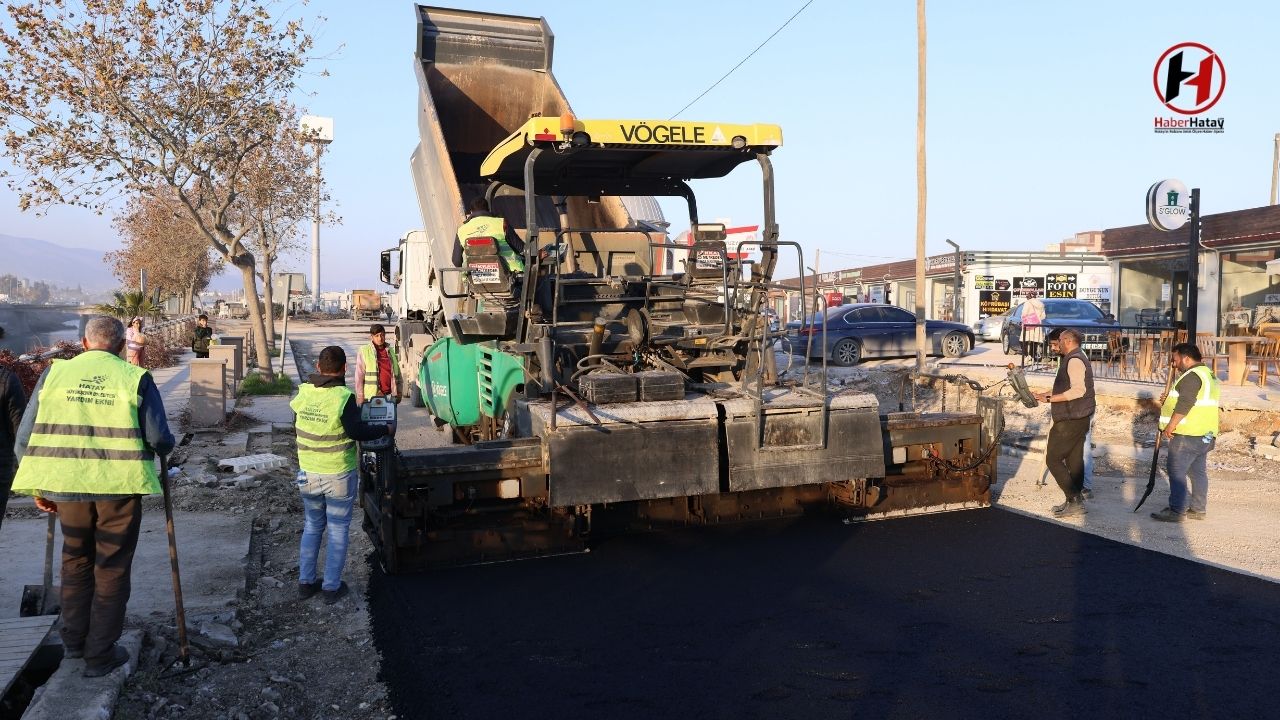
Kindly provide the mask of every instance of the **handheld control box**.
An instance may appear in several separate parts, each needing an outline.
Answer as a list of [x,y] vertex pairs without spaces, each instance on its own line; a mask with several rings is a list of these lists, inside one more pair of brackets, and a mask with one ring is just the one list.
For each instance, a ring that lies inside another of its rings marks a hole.
[[[369,424],[384,425],[390,425],[396,422],[396,405],[384,396],[376,396],[368,399],[361,407],[361,420]],[[371,450],[378,450],[385,449],[391,445],[392,439],[389,435],[374,440],[361,443],[362,449]]]

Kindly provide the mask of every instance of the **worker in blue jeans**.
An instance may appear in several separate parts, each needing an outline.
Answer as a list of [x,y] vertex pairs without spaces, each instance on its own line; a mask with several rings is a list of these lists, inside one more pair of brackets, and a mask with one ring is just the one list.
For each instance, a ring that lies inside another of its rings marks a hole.
[[[297,484],[304,506],[304,524],[299,553],[299,597],[306,600],[322,590],[326,604],[334,604],[348,593],[348,586],[341,579],[346,560],[351,517],[358,486],[356,441],[367,441],[394,434],[395,427],[363,423],[353,392],[345,386],[346,356],[341,347],[329,346],[320,352],[315,372],[289,404],[294,411],[299,465]],[[322,579],[316,577],[321,539],[327,534],[325,567]]]

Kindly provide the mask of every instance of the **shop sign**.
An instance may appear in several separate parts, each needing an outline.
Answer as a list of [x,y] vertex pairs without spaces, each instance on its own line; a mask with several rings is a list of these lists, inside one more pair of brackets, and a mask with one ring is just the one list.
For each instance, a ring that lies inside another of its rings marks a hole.
[[946,255],[926,258],[925,265],[926,272],[954,268],[954,255]]
[[1043,276],[1014,276],[1012,291],[1018,297],[1028,298],[1045,296],[1045,285]]
[[1094,301],[1110,301],[1111,297],[1111,288],[1108,286],[1078,286],[1076,298],[1080,299]]
[[1168,179],[1153,184],[1148,190],[1146,208],[1148,222],[1153,228],[1163,231],[1172,231],[1183,227],[1190,219],[1190,194],[1185,184],[1175,179]]
[[979,294],[979,317],[987,317],[1007,313],[1011,308],[1011,293],[1007,291],[981,290]]
[[1280,294],[1266,294],[1264,297],[1264,302],[1267,304],[1273,304],[1280,303]]
[[998,278],[995,281],[995,290],[1007,291],[1011,291],[1011,280]]
[[862,273],[861,269],[856,269],[852,270],[841,271],[840,276],[842,280],[860,279]]
[[974,277],[975,289],[982,290],[995,290],[995,275],[979,275]]
[[870,288],[870,302],[880,304],[884,302],[885,296],[885,285],[876,285]]
[[836,292],[825,293],[826,307],[837,307],[844,304],[844,293]]
[[1077,297],[1077,274],[1051,274],[1046,276],[1046,298],[1069,298],[1073,299]]

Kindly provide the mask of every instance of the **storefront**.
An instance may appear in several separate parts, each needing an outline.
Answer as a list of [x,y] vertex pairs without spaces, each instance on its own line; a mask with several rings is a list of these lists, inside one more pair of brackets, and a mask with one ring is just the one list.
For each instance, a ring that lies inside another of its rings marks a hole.
[[1030,297],[1089,300],[1105,312],[1111,312],[1112,300],[1110,267],[1102,256],[1082,253],[1070,254],[1043,252],[1021,252],[980,251],[966,254],[964,273],[963,305],[971,322],[1006,313]]
[[1188,273],[1187,256],[1188,230],[1162,232],[1145,224],[1103,231],[1103,253],[1110,262],[1116,290],[1117,315],[1123,324],[1184,323],[1189,287],[1197,293],[1197,332],[1236,334],[1253,331],[1261,322],[1280,322],[1280,275],[1270,273],[1267,264],[1280,258],[1280,206],[1268,206],[1202,217],[1201,246],[1195,270]]

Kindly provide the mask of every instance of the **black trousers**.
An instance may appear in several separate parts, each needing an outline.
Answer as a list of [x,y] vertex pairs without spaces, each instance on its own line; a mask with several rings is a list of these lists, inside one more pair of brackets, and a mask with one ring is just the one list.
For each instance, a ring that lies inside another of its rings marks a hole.
[[0,526],[2,526],[4,517],[6,511],[9,494],[13,479],[16,471],[11,462],[7,460],[0,460]]
[[1049,433],[1046,450],[1047,469],[1057,482],[1068,500],[1076,500],[1080,498],[1084,480],[1084,443],[1091,421],[1091,417],[1054,421]]
[[131,566],[139,535],[141,519],[141,498],[135,494],[115,500],[88,502],[58,502],[58,512],[64,537],[61,574],[62,638],[67,648],[82,648],[87,661],[104,658],[121,635],[131,588]]

